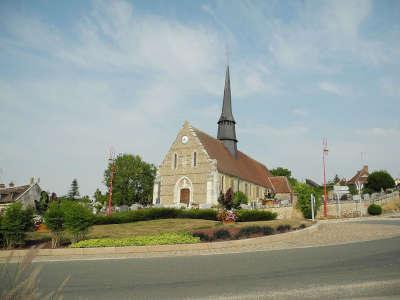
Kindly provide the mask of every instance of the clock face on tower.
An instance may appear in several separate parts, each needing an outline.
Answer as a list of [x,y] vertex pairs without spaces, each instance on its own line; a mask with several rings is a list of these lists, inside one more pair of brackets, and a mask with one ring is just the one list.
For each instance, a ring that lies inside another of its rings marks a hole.
[[188,137],[186,136],[182,136],[182,139],[181,140],[183,144],[186,144],[188,141]]

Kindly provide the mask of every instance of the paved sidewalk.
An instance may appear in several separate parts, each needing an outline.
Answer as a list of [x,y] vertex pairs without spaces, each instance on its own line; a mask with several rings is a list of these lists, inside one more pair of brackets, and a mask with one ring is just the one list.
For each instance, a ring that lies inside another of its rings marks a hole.
[[[76,259],[81,260],[109,258],[107,259],[157,257],[174,256],[203,255],[274,250],[343,244],[364,241],[389,238],[393,237],[400,236],[400,219],[378,217],[373,218],[366,218],[343,220],[325,220],[303,230],[263,237],[249,239],[221,242],[177,245],[143,246],[125,247],[91,248],[73,249],[69,248],[61,249],[39,249],[35,261],[67,260]],[[27,250],[14,250],[13,253],[13,260],[15,261],[26,254]],[[0,251],[0,261],[4,261],[9,256],[11,251]]]

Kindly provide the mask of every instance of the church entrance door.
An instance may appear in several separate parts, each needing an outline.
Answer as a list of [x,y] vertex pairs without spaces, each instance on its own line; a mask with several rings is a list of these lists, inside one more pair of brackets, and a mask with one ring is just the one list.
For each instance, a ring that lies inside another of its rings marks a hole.
[[186,203],[184,204],[189,205],[190,197],[190,189],[186,188],[182,189],[181,188],[180,195],[180,203]]

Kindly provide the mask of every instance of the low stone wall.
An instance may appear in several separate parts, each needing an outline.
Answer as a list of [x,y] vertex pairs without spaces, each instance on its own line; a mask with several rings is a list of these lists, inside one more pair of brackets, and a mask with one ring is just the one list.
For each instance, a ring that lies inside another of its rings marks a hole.
[[295,208],[291,207],[293,206],[289,206],[287,207],[276,207],[262,208],[265,210],[277,213],[277,219],[292,219],[294,218],[299,219],[303,219],[303,217],[300,211]]
[[[346,201],[332,202],[328,203],[328,217],[335,217],[339,218],[344,217],[344,218],[365,216],[368,215],[367,209],[369,205],[373,203],[380,205],[388,203],[392,201],[396,201],[400,200],[399,191],[395,191],[394,193],[381,195],[380,197],[373,198],[366,200],[362,199],[361,201]],[[317,218],[322,218],[323,214],[323,203],[320,209],[317,214]]]

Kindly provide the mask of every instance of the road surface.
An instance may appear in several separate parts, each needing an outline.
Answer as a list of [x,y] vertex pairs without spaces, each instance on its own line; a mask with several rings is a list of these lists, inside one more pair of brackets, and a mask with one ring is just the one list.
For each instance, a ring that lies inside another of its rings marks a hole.
[[[386,239],[331,246],[322,246],[296,249],[264,251],[230,254],[154,258],[138,258],[74,261],[39,262],[34,264],[43,266],[40,279],[40,288],[43,292],[56,290],[58,286],[68,275],[72,276],[63,290],[64,299],[256,299],[349,298],[382,297],[389,299],[400,299],[400,237]],[[391,225],[400,225],[400,220],[389,220]]]

